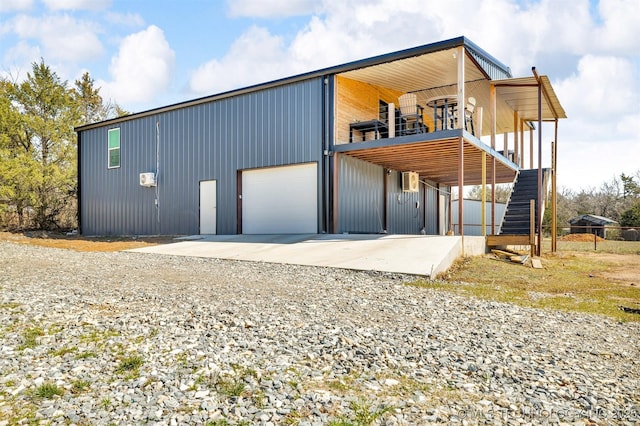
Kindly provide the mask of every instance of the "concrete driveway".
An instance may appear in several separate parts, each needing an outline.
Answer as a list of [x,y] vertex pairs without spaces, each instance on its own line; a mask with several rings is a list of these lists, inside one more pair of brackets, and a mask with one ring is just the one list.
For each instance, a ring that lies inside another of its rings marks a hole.
[[[449,268],[453,261],[462,254],[462,237],[448,236],[353,234],[306,234],[302,235],[203,235],[181,238],[174,243],[130,250],[136,252],[262,262],[281,263],[412,274],[433,277]],[[480,237],[465,237],[465,254],[478,254],[484,251],[484,239]]]

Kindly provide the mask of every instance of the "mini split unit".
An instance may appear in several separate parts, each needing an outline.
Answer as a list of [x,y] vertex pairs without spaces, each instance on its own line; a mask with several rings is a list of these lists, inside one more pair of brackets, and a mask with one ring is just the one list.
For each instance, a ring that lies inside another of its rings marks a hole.
[[409,171],[410,172],[402,172],[402,192],[419,192],[419,177],[418,173]]
[[145,173],[140,173],[139,178],[139,182],[140,186],[147,187],[151,187],[156,186],[156,178],[155,173],[151,172],[147,172]]

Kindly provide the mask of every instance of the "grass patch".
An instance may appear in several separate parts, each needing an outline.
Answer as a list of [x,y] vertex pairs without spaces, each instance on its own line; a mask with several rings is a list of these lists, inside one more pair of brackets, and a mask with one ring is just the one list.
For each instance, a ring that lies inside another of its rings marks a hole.
[[0,303],[0,310],[13,310],[20,307],[21,305],[20,303],[14,302],[7,302],[3,303]]
[[135,372],[144,364],[144,360],[141,356],[137,355],[132,355],[122,360],[118,366],[116,370],[118,373]]
[[[565,241],[558,237],[557,243],[557,247],[560,252],[592,252],[616,254],[640,254],[640,241],[619,241],[611,240],[597,241],[595,245],[593,241],[588,242]],[[542,252],[551,252],[551,242],[550,238],[545,238],[542,243]]]
[[75,347],[62,347],[62,348],[55,350],[50,351],[50,354],[55,357],[59,356],[61,357],[67,354],[77,352],[77,348]]
[[34,392],[34,395],[39,398],[46,399],[50,399],[56,396],[60,396],[64,393],[62,388],[58,387],[56,384],[47,382],[37,387]]
[[216,385],[216,388],[219,393],[225,395],[229,397],[238,397],[242,395],[245,389],[245,384],[242,378],[223,378],[225,379],[220,379]]
[[32,327],[25,330],[22,334],[23,340],[23,344],[19,346],[18,350],[22,350],[28,348],[34,348],[38,345],[37,338],[45,335],[44,330],[40,327]]
[[80,353],[74,358],[77,360],[84,359],[93,358],[97,357],[97,353],[96,353],[92,351],[84,351]]
[[86,390],[90,387],[90,382],[89,382],[85,380],[77,379],[79,380],[74,380],[72,383],[72,392],[77,394],[82,392]]
[[350,407],[352,411],[350,416],[345,415],[328,423],[331,426],[368,426],[373,424],[387,413],[392,410],[392,407],[386,406],[373,406],[372,403],[364,399],[358,399],[360,400],[350,402]]
[[412,285],[436,288],[462,295],[497,301],[517,304],[521,306],[606,315],[620,321],[640,321],[640,315],[624,312],[619,308],[620,304],[635,307],[640,306],[640,285],[633,285],[607,277],[621,265],[610,255],[601,256],[584,253],[564,253],[562,254],[547,254],[542,257],[544,269],[535,269],[517,264],[496,261],[487,256],[465,258],[456,262],[448,272],[435,281],[418,281]]
[[122,334],[119,331],[111,329],[105,330],[96,330],[94,329],[80,336],[80,342],[87,343],[104,344],[104,341],[112,337],[118,337]]

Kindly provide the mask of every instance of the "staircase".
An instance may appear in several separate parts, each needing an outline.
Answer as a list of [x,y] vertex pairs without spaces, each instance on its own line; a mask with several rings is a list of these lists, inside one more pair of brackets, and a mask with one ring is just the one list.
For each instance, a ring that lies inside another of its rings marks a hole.
[[[537,218],[538,204],[538,169],[532,169],[530,170],[520,170],[508,203],[500,231],[500,235],[529,235],[530,231],[530,200],[535,200],[535,210],[536,214],[535,227],[535,232],[538,233],[538,222]],[[543,188],[546,188],[547,177],[549,170],[543,168]],[[543,189],[543,197],[547,192]]]

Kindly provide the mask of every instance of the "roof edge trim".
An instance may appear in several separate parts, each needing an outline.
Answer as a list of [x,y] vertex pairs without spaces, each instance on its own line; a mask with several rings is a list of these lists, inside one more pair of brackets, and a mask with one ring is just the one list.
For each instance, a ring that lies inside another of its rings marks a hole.
[[155,115],[178,109],[184,108],[270,88],[320,77],[325,78],[329,75],[334,75],[344,72],[431,53],[460,46],[464,46],[493,64],[511,77],[510,69],[464,36],[463,36],[375,56],[296,75],[282,78],[249,86],[176,103],[99,122],[86,124],[77,127],[73,130],[78,132],[120,123],[131,120]]

